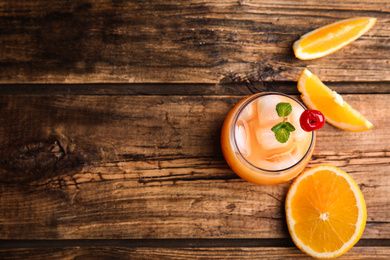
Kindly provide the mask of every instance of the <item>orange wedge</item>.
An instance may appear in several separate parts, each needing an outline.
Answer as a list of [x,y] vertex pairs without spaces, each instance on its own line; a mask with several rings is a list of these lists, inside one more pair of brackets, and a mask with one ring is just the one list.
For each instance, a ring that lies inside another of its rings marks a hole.
[[362,194],[359,188],[351,177],[344,171],[336,167],[328,165],[320,165],[312,168],[302,173],[293,183],[288,192],[286,200],[286,217],[289,231],[295,245],[309,255],[317,258],[326,259],[337,257],[345,253],[357,243],[364,231],[367,215],[365,202]]
[[377,18],[361,17],[346,19],[321,27],[302,36],[299,40],[294,43],[293,48],[296,57],[302,60],[310,60],[326,56],[338,50],[359,38],[362,35],[368,31],[376,22]]
[[302,92],[301,98],[308,108],[321,111],[324,115],[327,122],[341,129],[357,132],[365,131],[371,129],[373,125],[363,116],[359,112],[355,110],[347,103],[343,99],[339,94],[329,88],[316,76],[306,69],[305,69],[300,76],[298,80],[298,89],[301,94]]

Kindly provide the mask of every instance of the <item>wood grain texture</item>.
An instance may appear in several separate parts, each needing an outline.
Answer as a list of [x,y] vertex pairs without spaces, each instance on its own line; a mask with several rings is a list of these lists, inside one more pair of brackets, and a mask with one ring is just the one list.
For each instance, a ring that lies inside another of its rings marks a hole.
[[[2,84],[0,88],[0,95],[94,95],[159,95],[163,96],[172,95],[212,95],[233,96],[248,95],[263,92],[279,92],[292,95],[300,94],[297,88],[297,82],[289,82],[275,81],[267,82],[263,81],[261,82],[229,83],[230,84],[174,84],[170,83],[152,84],[138,84],[134,83],[122,84],[26,84]],[[340,94],[390,94],[390,84],[387,82],[323,82],[330,88]]]
[[[71,248],[40,248],[30,249],[26,248],[14,249],[0,249],[0,257],[3,259],[29,259],[33,260],[50,259],[61,259],[65,260],[82,259],[86,260],[105,259],[145,259],[152,260],[173,259],[177,260],[200,259],[273,259],[313,259],[302,252],[297,248],[280,248],[270,247],[266,248],[254,247],[247,248],[243,247],[213,248],[136,248],[114,247],[75,247]],[[389,259],[390,255],[390,248],[386,247],[355,247],[337,259],[353,260],[360,259]]]
[[[0,197],[0,239],[100,239],[130,238],[134,239],[157,238],[288,238],[283,206],[285,196],[290,183],[268,187],[253,185],[238,178],[228,167],[221,154],[219,140],[221,125],[227,113],[242,97],[228,96],[84,96],[2,95],[0,99]],[[321,164],[332,164],[340,167],[350,173],[362,190],[367,203],[368,221],[363,238],[390,238],[389,203],[388,189],[390,184],[388,169],[390,161],[388,121],[390,95],[343,95],[344,99],[356,108],[374,124],[374,128],[365,133],[353,133],[340,130],[328,125],[319,131],[316,148],[310,166]]]
[[[62,0],[48,2],[43,0],[3,0],[0,5],[0,83],[100,83],[104,82],[127,83],[159,83],[164,82],[207,83],[282,81],[296,81],[303,68],[307,67],[325,81],[366,81],[370,82],[389,81],[390,37],[390,4],[387,0],[341,1],[303,1],[280,0],[271,2],[242,0],[223,0],[206,2],[197,0],[179,1],[98,1],[84,0],[75,2]],[[361,38],[331,56],[313,61],[301,61],[295,58],[292,51],[292,44],[302,35],[316,28],[352,16],[369,16],[378,18],[377,24]]]

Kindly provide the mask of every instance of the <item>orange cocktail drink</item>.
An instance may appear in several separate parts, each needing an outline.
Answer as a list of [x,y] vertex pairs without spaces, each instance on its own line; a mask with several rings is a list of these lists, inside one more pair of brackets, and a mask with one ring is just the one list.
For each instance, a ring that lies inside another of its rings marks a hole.
[[[293,98],[281,93],[260,93],[248,97],[239,102],[230,112],[226,118],[222,129],[221,140],[222,151],[227,162],[233,171],[242,178],[253,183],[265,185],[271,185],[285,182],[295,177],[305,168],[309,161],[313,152],[315,143],[315,132],[306,132],[301,128],[299,119],[301,115],[306,108],[303,104]],[[288,137],[288,140],[282,143],[277,140],[275,136],[275,132],[271,129],[282,120],[275,107],[280,103],[287,103],[291,104],[292,111],[284,120],[292,124],[295,128]]]

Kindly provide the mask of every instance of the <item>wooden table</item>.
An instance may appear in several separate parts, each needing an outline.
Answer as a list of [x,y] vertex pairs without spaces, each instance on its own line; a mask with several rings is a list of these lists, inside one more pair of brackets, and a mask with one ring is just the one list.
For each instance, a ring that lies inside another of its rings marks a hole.
[[[265,91],[278,91],[298,97],[296,82],[302,70],[308,68],[374,124],[371,130],[361,133],[347,132],[328,125],[318,131],[318,139],[310,167],[322,164],[336,165],[351,174],[361,189],[367,203],[368,217],[365,231],[359,243],[340,259],[390,259],[390,253],[390,83],[390,4],[389,0],[307,1],[279,0],[272,1],[228,0],[203,1],[195,0],[181,1],[45,0],[2,0],[0,7],[0,259],[248,259],[310,259],[294,246],[287,231],[283,202],[291,182],[275,186],[258,186],[240,179],[228,167],[221,153],[219,138],[222,123],[229,110],[241,99],[253,93]],[[311,61],[302,61],[295,58],[292,51],[292,43],[306,32],[335,21],[356,16],[378,17],[377,24],[357,41],[330,56]]]

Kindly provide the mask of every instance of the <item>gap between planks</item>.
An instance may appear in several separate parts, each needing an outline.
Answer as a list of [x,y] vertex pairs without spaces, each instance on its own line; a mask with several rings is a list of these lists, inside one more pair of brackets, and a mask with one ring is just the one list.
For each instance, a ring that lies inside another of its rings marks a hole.
[[[158,95],[162,96],[167,95],[248,95],[260,92],[281,92],[286,94],[295,95],[299,94],[296,82],[289,81],[281,82],[282,81],[266,82],[261,82],[234,83],[228,84],[195,84],[185,83],[181,84],[177,83],[153,83],[149,84],[145,83],[141,84],[136,83],[132,84],[112,83],[88,84],[0,84],[0,95],[22,95],[26,94],[31,95]],[[326,85],[340,94],[390,94],[390,82],[382,81],[384,82],[325,82]]]
[[[295,247],[295,246],[291,239],[71,239],[67,240],[62,239],[60,240],[0,240],[0,248],[51,248],[76,247],[127,247],[131,248],[140,247],[152,247],[175,248],[198,247],[213,248],[236,247]],[[390,247],[390,239],[360,239],[355,246],[358,247]]]

